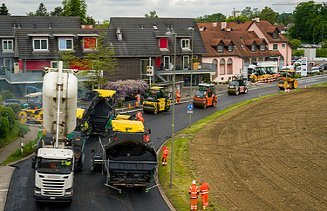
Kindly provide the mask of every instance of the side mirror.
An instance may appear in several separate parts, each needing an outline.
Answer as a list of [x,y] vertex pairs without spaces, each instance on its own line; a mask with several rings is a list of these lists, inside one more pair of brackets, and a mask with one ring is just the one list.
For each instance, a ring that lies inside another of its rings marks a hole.
[[36,163],[36,158],[34,158],[36,157],[32,158],[32,167],[31,165],[32,169],[35,169]]

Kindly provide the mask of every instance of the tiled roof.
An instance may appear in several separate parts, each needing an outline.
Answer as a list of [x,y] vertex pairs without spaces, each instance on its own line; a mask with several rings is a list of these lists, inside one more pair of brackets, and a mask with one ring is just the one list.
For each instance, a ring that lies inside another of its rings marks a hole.
[[[190,52],[181,51],[181,38],[192,38],[192,31],[188,29],[191,27],[194,29],[193,35],[194,45],[193,54],[204,54],[206,51],[195,21],[191,18],[156,18],[154,19],[150,18],[128,17],[114,17],[110,19],[110,39],[115,49],[117,57],[143,56],[156,55],[173,55],[173,38],[166,35],[166,33],[170,30],[177,34],[176,54],[189,54]],[[161,37],[165,37],[170,38],[168,46],[170,51],[160,51],[158,44],[158,39]],[[116,33],[116,28],[120,28],[123,38],[121,41],[117,40]]]
[[[273,51],[267,50],[262,51],[258,49],[260,44],[264,42],[266,44],[265,40],[260,38],[253,32],[241,31],[201,31],[201,35],[206,47],[208,53],[204,55],[210,57],[227,56],[250,57],[263,57],[278,56],[281,54],[277,51]],[[212,44],[219,44],[223,39],[230,40],[234,44],[234,48],[232,52],[228,51],[226,45],[223,52],[218,53],[215,48]],[[253,43],[256,43],[258,48],[253,52],[250,50]]]
[[1,30],[10,30],[14,28],[14,26],[17,28],[26,28],[24,29],[33,28],[49,28],[49,26],[52,28],[80,28],[80,19],[79,17],[57,16],[9,16],[1,15],[0,18],[0,26]]

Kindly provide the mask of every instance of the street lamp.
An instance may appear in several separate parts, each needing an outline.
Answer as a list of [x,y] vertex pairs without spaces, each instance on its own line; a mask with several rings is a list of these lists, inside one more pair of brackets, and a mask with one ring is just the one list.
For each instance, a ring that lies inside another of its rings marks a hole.
[[[194,29],[193,27],[189,27],[188,30],[192,31],[192,36],[191,43],[192,41],[191,58],[191,67],[190,82],[190,89],[189,93],[190,101],[190,105],[192,102],[192,80],[193,64],[193,55],[194,39],[193,41],[194,37]],[[192,120],[192,114],[190,111],[189,116],[189,127],[191,126]]]
[[172,89],[172,125],[171,144],[171,153],[170,172],[170,183],[169,187],[172,188],[172,184],[173,166],[173,153],[174,139],[175,125],[174,127],[175,117],[175,78],[176,60],[176,38],[177,34],[174,32],[170,30],[166,33],[166,35],[171,37],[172,35],[174,38],[174,43],[173,68],[173,76],[172,80],[173,84]]

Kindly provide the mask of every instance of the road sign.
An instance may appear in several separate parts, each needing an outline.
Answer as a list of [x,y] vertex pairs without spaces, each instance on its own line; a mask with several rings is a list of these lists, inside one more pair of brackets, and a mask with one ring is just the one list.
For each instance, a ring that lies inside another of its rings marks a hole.
[[189,114],[193,114],[193,110],[187,110],[188,115]]
[[147,74],[145,75],[150,76],[154,76],[154,73],[153,66],[147,66]]
[[194,109],[193,104],[188,104],[187,109],[189,111],[193,111],[193,107]]

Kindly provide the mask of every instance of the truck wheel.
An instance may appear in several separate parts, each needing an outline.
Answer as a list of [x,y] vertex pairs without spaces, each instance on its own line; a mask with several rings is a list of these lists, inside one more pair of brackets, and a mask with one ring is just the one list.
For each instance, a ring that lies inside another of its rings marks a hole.
[[235,95],[238,96],[239,94],[239,89],[236,89],[235,91]]
[[154,106],[153,114],[157,115],[156,114],[158,113],[158,107],[156,103]]
[[207,102],[205,101],[204,100],[203,109],[206,109],[207,105]]
[[248,90],[249,89],[245,88],[244,93],[247,94]]
[[170,105],[171,104],[167,103],[166,102],[165,111],[169,111],[170,107]]

